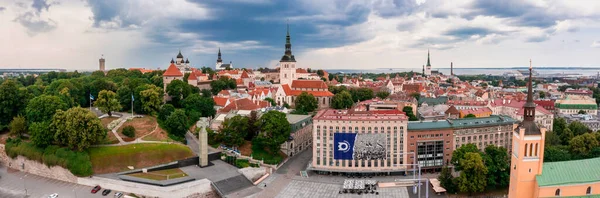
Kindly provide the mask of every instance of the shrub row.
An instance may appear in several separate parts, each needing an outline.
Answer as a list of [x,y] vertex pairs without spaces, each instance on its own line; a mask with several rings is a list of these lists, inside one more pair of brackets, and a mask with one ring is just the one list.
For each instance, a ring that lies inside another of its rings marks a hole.
[[20,155],[32,160],[40,162],[50,167],[55,166],[60,166],[68,169],[72,173],[77,176],[88,176],[93,174],[91,161],[89,155],[85,152],[76,152],[66,148],[61,148],[55,145],[47,147],[45,149],[37,147],[29,142],[22,142],[18,139],[14,140],[9,138],[6,142],[5,152],[9,157],[14,158]]

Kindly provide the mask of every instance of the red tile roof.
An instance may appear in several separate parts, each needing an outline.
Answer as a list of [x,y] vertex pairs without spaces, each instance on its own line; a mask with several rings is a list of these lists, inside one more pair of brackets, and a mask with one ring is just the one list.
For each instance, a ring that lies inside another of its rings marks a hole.
[[241,75],[241,78],[249,78],[249,76],[246,71],[243,71]]
[[141,72],[142,74],[154,71],[154,70],[142,68],[129,68],[129,71],[137,70]]
[[182,72],[176,67],[174,63],[171,63],[171,64],[165,72],[164,74],[163,72],[163,76],[168,76],[170,77],[177,76],[175,77],[184,76]]
[[222,90],[217,94],[222,95],[230,95],[229,91],[227,90]]
[[213,99],[215,103],[216,106],[222,106],[222,107],[226,105],[226,104],[229,99],[230,98],[220,97],[213,97]]
[[296,71],[296,73],[308,73],[307,70],[301,68],[297,68]]
[[224,112],[228,112],[232,110],[256,110],[261,108],[260,106],[256,104],[251,100],[247,98],[243,98],[231,102],[230,104],[224,107],[219,111]]
[[295,89],[300,88],[309,88],[324,89],[328,89],[328,87],[324,81],[320,80],[294,80],[292,83],[291,87]]

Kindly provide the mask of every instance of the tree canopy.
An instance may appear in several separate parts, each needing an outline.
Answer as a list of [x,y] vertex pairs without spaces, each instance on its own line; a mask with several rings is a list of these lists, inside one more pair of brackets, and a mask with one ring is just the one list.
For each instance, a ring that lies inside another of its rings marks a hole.
[[68,147],[74,150],[82,151],[90,146],[99,142],[106,137],[106,130],[94,113],[85,108],[75,107],[64,111],[60,110],[54,115],[50,126],[50,130],[55,131],[54,140],[60,144]]
[[457,184],[458,188],[461,192],[465,192],[469,193],[469,195],[475,192],[483,192],[487,185],[487,180],[486,175],[488,172],[488,170],[484,164],[481,155],[478,153],[469,152],[465,154],[463,159],[459,163],[462,168],[462,170],[459,177],[457,177]]
[[381,92],[377,92],[376,96],[380,98],[380,99],[384,99],[387,98],[390,94],[390,92],[384,91],[379,91]]
[[334,95],[332,99],[331,106],[332,108],[337,109],[346,109],[351,107],[354,103],[354,102],[351,95],[348,91],[343,91]]
[[281,144],[285,142],[290,136],[291,129],[288,121],[286,117],[285,113],[280,112],[276,111],[269,111],[261,116],[256,125],[260,130],[259,134],[255,139],[263,145],[269,148],[271,153],[274,154],[278,153]]
[[57,96],[45,95],[41,95],[30,100],[26,107],[25,114],[27,119],[29,123],[51,121],[53,116],[57,110],[67,110],[67,105]]
[[311,112],[317,109],[318,107],[318,102],[316,98],[313,95],[306,92],[302,92],[297,98],[296,96],[295,105],[295,109],[302,112]]
[[471,152],[474,153],[480,153],[480,151],[475,144],[470,143],[468,144],[463,145],[457,149],[453,151],[452,156],[451,163],[455,166],[455,170],[459,171],[462,170],[462,165],[461,167],[460,161],[464,160],[466,154]]
[[169,116],[165,122],[165,128],[169,134],[180,138],[184,137],[188,129],[187,126],[187,117],[184,110],[178,109],[177,109]]
[[181,107],[183,106],[181,102],[184,99],[191,93],[191,89],[188,85],[188,84],[180,80],[177,79],[172,81],[167,85],[166,90],[167,94],[171,97],[171,103],[176,107]]
[[4,81],[0,86],[0,131],[6,128],[13,118],[19,114],[24,110],[27,103],[26,89],[20,89],[17,83],[13,80],[8,79]]
[[108,90],[103,90],[99,92],[97,100],[96,99],[95,104],[103,113],[107,113],[110,116],[112,116],[112,112],[120,110],[122,108],[117,98],[117,94],[112,91]]
[[243,144],[248,131],[249,125],[249,121],[248,117],[244,116],[237,115],[233,117],[225,120],[222,124],[220,130],[220,134],[223,143],[229,146],[239,146]]
[[402,110],[406,115],[409,119],[409,121],[418,121],[419,119],[414,115],[413,108],[410,106],[404,106]]

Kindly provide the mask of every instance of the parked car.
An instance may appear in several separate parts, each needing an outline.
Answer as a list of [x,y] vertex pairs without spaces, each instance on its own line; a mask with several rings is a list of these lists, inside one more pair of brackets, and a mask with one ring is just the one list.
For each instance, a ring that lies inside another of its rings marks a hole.
[[121,198],[123,195],[123,193],[119,192],[118,192],[114,194],[114,197],[117,198]]
[[105,196],[109,194],[110,194],[111,190],[109,189],[105,189],[102,193],[103,196]]
[[49,194],[48,198],[57,198],[58,196],[58,194],[56,193],[54,193],[50,195]]
[[101,187],[98,185],[94,187],[91,191],[91,193],[95,194],[96,193],[100,190],[101,190]]

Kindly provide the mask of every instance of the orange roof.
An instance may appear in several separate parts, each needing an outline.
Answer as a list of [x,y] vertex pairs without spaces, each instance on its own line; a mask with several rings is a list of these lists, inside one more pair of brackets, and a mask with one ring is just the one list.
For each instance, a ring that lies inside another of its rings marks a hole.
[[324,89],[328,89],[328,87],[323,80],[294,80],[292,83],[291,87],[295,89],[298,88],[311,88]]
[[227,102],[229,99],[230,98],[220,97],[213,97],[213,99],[215,103],[215,105],[220,106],[225,106]]
[[228,112],[232,110],[255,110],[260,109],[260,106],[256,104],[251,100],[247,98],[243,98],[231,102],[230,104],[224,107],[219,111],[224,112]]
[[308,73],[307,70],[301,68],[297,68],[296,71],[296,73]]
[[163,76],[184,76],[182,72],[176,67],[174,63],[171,63],[171,64],[165,72],[164,74],[163,72]]
[[236,79],[236,84],[239,85],[243,85],[243,80],[241,78],[237,78],[239,79]]
[[283,90],[286,95],[291,95],[292,92],[288,84],[283,84],[285,85],[282,85]]
[[249,78],[249,76],[246,71],[243,71],[241,75],[241,78]]
[[224,95],[230,95],[229,91],[227,90],[222,90],[217,94]]
[[[335,95],[329,91],[309,91],[295,90],[291,90],[289,86],[290,85],[284,84],[282,87],[286,95],[297,96],[301,94],[302,92],[306,92],[316,97],[330,97]],[[321,82],[323,82],[322,80]]]
[[142,74],[154,71],[150,69],[140,68],[129,68],[129,71],[137,70],[141,72]]

